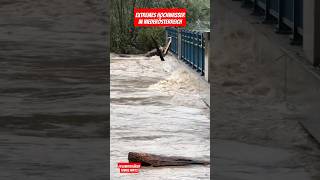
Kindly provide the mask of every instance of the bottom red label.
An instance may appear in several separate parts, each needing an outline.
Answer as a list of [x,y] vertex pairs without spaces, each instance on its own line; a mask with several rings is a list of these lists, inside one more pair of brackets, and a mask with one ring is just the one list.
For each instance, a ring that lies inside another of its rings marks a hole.
[[139,173],[139,169],[141,168],[141,163],[137,162],[132,163],[124,162],[119,162],[118,165],[119,170],[120,168],[120,173]]

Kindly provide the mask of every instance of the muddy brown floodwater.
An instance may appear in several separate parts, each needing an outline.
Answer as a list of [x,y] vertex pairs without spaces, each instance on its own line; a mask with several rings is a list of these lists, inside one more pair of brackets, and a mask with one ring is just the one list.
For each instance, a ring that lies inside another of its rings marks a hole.
[[[213,144],[214,164],[214,179],[237,180],[320,180],[320,171],[319,146],[302,127],[299,122],[307,117],[302,107],[305,104],[310,104],[303,94],[307,93],[307,91],[299,92],[304,84],[294,83],[298,90],[293,93],[293,89],[286,91],[283,91],[284,80],[281,62],[275,63],[275,59],[269,59],[265,57],[257,57],[257,49],[252,48],[257,41],[256,36],[241,30],[235,30],[231,24],[230,28],[217,28],[217,32],[221,32],[221,36],[216,36],[214,48],[213,59],[210,64],[211,86],[212,109],[211,114]],[[293,96],[301,101],[297,104],[287,99],[290,90]],[[302,81],[310,82],[302,77]],[[295,71],[286,74],[295,74]]]
[[119,162],[127,162],[128,152],[143,152],[169,156],[181,156],[210,160],[209,113],[209,109],[205,104],[199,94],[199,82],[194,74],[180,63],[173,56],[166,56],[166,61],[162,62],[158,57],[147,58],[139,55],[133,55],[125,58],[112,53],[110,66],[111,78],[111,111],[110,115],[111,131],[111,161],[110,168],[112,180],[118,179],[161,180],[179,180],[210,179],[210,166],[195,165],[179,167],[163,167],[159,168],[145,167],[141,169],[139,174],[132,175],[124,174],[120,174],[116,164]]
[[106,2],[102,0],[43,0],[39,1],[29,0],[6,0],[0,2],[0,155],[0,179],[22,179],[26,180],[49,179],[105,179],[107,175],[106,169],[108,164],[105,157],[107,149],[106,132],[108,103],[106,102],[108,89],[107,73],[106,30],[107,25],[106,14]]

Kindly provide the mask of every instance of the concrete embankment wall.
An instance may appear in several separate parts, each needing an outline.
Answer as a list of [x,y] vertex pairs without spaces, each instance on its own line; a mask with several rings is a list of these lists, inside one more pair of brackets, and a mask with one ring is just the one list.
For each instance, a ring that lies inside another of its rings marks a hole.
[[[282,35],[274,33],[274,26],[270,24],[262,24],[258,17],[250,15],[251,10],[241,8],[241,2],[226,0],[216,0],[212,2],[211,32],[210,45],[211,46],[210,57],[209,77],[211,84],[211,108],[217,106],[212,98],[215,86],[216,74],[220,73],[218,68],[225,65],[236,66],[244,66],[244,72],[253,70],[245,67],[255,65],[262,68],[262,72],[258,73],[270,82],[273,92],[274,99],[282,100],[286,104],[288,108],[296,113],[296,118],[306,127],[311,134],[320,140],[320,133],[316,132],[320,130],[320,77],[310,62],[305,57],[302,46],[289,46],[289,35]],[[211,111],[212,118],[214,111]]]

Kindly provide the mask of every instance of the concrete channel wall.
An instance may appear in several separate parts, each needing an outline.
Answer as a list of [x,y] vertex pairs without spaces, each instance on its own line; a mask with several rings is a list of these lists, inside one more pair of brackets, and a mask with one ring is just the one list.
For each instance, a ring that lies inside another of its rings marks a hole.
[[[213,17],[211,18],[212,30],[210,57],[209,77],[214,83],[214,71],[215,63],[232,60],[236,61],[242,58],[251,58],[263,66],[266,77],[270,78],[274,89],[276,89],[276,96],[286,102],[287,102],[288,108],[294,111],[298,114],[299,120],[304,126],[316,139],[320,140],[320,77],[317,71],[312,65],[313,60],[314,56],[310,56],[310,53],[315,55],[316,47],[311,47],[312,43],[307,42],[310,37],[305,38],[305,48],[298,46],[289,46],[289,35],[282,35],[274,33],[274,26],[270,24],[262,24],[260,18],[250,15],[250,10],[241,8],[241,3],[237,1],[225,0],[215,0],[212,5]],[[309,51],[303,51],[303,49],[312,49]],[[211,94],[214,90],[214,87],[211,87]],[[214,107],[214,101],[212,101],[211,107]]]
[[304,7],[304,25],[303,23],[304,29],[303,48],[307,57],[310,62],[316,65],[320,65],[320,51],[318,50],[320,47],[320,32],[319,34],[320,28],[320,1],[316,0],[304,0],[303,9]]

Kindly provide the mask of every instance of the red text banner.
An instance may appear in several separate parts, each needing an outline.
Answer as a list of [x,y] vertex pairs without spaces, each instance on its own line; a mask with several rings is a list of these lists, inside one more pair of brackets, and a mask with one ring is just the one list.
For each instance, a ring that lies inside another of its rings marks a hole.
[[124,162],[119,162],[118,165],[118,167],[120,171],[120,173],[124,173],[126,174],[130,173],[128,174],[132,173],[134,174],[139,173],[139,169],[141,168],[141,163],[137,162],[132,163]]
[[137,27],[170,27],[168,26],[177,27],[185,27],[186,25],[186,9],[184,8],[135,8],[134,11],[134,26]]

